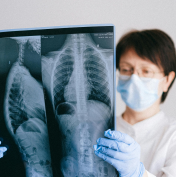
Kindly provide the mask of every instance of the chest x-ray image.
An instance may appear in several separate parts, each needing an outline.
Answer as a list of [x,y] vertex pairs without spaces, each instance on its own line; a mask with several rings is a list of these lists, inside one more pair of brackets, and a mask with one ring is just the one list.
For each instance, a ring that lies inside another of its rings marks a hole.
[[96,142],[97,138],[103,137],[104,131],[113,127],[114,111],[114,53],[112,33],[77,33],[73,34],[47,35],[41,37],[42,75],[43,86],[46,92],[47,97],[45,101],[50,103],[48,106],[47,116],[50,120],[55,121],[56,127],[59,131],[56,133],[55,141],[59,141],[60,143],[57,150],[61,153],[57,159],[61,173],[61,176],[66,177],[112,177],[116,176],[115,169],[110,165],[96,156],[94,153],[93,146]]
[[[15,176],[22,177],[117,177],[116,172],[113,167],[95,155],[93,147],[99,137],[104,137],[104,131],[110,128],[114,128],[115,107],[114,74],[115,67],[114,60],[114,26],[94,26],[50,28],[7,31],[0,32],[0,86],[1,90],[0,95],[0,137],[4,138],[4,142],[3,146],[9,146],[6,154],[0,161],[0,176],[5,177]],[[24,174],[20,176],[21,167],[12,155],[9,162],[6,158],[11,150],[13,155],[19,153],[21,163],[24,168]],[[8,166],[10,161],[16,174],[8,175],[7,171],[11,168]],[[2,160],[7,163],[2,166]],[[5,137],[2,136],[8,134],[10,135]],[[19,170],[15,169],[17,165]],[[14,144],[13,148],[11,144]]]
[[[7,128],[13,138],[18,146],[22,156],[26,170],[26,177],[52,177],[51,161],[49,143],[46,117],[45,110],[45,106],[43,90],[41,79],[40,63],[41,57],[40,53],[41,47],[40,36],[32,37],[26,37],[14,37],[10,38],[15,44],[16,41],[16,53],[18,53],[18,57],[14,59],[12,65],[10,57],[8,60],[10,66],[7,67],[8,73],[6,81],[4,101],[4,117]],[[30,71],[27,66],[31,67],[32,64],[36,64],[31,70],[32,70],[34,76],[31,75]],[[3,42],[5,46],[9,38],[3,38]],[[37,68],[37,61],[37,59],[40,67]],[[8,52],[12,52],[9,45],[9,49]],[[1,58],[2,61],[6,59]]]

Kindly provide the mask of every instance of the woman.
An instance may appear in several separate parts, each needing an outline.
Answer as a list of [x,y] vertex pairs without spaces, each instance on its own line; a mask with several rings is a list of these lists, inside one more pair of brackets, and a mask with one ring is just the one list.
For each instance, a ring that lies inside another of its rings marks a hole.
[[150,177],[154,176],[161,177],[176,177],[176,121],[165,116],[165,115],[160,109],[160,103],[163,103],[175,79],[176,67],[176,53],[173,41],[171,39],[167,34],[159,30],[144,30],[130,32],[122,37],[117,45],[116,56],[116,67],[119,71],[119,77],[117,89],[126,105],[126,108],[123,114],[117,118],[117,131],[106,130],[105,135],[106,138],[99,138],[97,141],[97,145],[94,146],[95,154],[114,166],[122,177]]

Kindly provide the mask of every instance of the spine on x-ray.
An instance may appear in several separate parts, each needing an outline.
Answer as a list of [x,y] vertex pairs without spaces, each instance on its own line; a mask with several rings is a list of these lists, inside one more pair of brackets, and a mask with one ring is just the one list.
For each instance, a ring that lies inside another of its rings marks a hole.
[[[52,78],[55,78],[50,82],[54,84],[50,87],[53,88],[53,101],[55,110],[57,115],[61,115],[63,110],[59,107],[65,102],[70,103],[76,100],[76,108],[77,114],[76,114],[79,124],[78,126],[79,130],[79,145],[78,145],[80,149],[78,154],[78,168],[87,173],[94,173],[93,161],[94,157],[93,152],[91,145],[94,144],[91,142],[90,131],[91,133],[87,109],[87,101],[90,100],[102,102],[106,105],[111,109],[110,92],[106,64],[103,57],[99,51],[88,41],[86,37],[82,34],[76,35],[71,35],[70,44],[64,48],[57,58]],[[75,90],[74,95],[67,91],[67,89]],[[67,113],[67,109],[63,114],[72,114],[72,112]],[[68,86],[68,82],[69,84],[69,89]]]

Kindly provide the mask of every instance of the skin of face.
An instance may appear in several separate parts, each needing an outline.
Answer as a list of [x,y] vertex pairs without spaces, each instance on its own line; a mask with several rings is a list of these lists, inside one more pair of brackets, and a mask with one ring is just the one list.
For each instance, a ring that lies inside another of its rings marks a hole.
[[168,88],[175,76],[175,72],[173,71],[170,72],[168,76],[165,76],[163,71],[165,70],[160,66],[158,66],[150,61],[149,59],[145,58],[145,59],[138,56],[136,52],[132,49],[128,49],[120,58],[119,65],[120,67],[125,66],[130,66],[133,70],[133,74],[139,75],[138,74],[138,70],[145,67],[149,68],[155,72],[153,78],[160,79],[161,79],[158,89],[158,95],[159,97],[153,105],[145,110],[140,112],[137,112],[133,110],[127,106],[125,111],[122,115],[123,119],[125,119],[128,123],[133,124],[150,117],[154,115],[161,110],[159,109],[161,98],[162,92],[167,92]]

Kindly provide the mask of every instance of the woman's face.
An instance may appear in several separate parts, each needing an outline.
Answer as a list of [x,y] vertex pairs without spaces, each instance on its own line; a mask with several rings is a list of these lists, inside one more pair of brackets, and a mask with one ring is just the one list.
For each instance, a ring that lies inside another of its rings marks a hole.
[[[139,75],[141,77],[147,77],[151,78],[162,79],[164,76],[163,68],[160,67],[150,61],[151,60],[140,58],[142,57],[138,56],[134,50],[130,49],[121,56],[120,59],[119,66],[123,74],[124,72],[126,76],[131,74],[129,71],[132,71],[132,75],[133,74]],[[168,85],[166,77],[159,83],[158,92],[158,96],[162,96],[162,92],[166,92],[168,88],[169,85]]]

